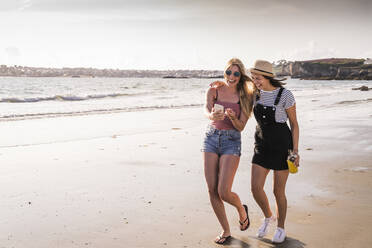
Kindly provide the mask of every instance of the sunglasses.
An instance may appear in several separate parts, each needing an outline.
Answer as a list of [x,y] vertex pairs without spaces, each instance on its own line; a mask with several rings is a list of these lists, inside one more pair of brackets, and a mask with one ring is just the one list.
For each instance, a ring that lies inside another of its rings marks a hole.
[[[242,74],[240,72],[236,71],[232,74],[236,77],[238,77]],[[226,75],[230,76],[232,73],[232,71],[231,70],[227,70],[226,72],[225,70]]]

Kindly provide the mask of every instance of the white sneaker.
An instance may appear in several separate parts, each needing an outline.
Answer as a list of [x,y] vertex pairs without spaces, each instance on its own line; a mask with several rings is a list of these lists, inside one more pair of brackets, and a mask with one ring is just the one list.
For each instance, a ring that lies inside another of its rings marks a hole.
[[284,229],[279,227],[278,226],[273,237],[272,242],[275,243],[281,243],[285,240],[286,236],[286,233]]
[[272,216],[268,218],[264,218],[263,224],[261,226],[258,231],[257,236],[258,238],[262,238],[268,233],[270,224],[274,222],[275,222],[275,217]]

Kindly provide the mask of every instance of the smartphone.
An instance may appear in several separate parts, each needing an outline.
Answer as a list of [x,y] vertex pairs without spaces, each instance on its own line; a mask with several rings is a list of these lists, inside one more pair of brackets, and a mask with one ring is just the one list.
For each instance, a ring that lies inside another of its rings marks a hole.
[[214,104],[214,108],[216,112],[224,112],[224,106],[219,104]]

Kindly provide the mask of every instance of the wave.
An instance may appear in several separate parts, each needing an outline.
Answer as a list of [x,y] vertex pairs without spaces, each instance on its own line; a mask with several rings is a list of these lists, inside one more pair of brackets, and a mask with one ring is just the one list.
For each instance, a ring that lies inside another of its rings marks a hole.
[[94,99],[98,99],[111,98],[129,96],[137,96],[141,95],[150,94],[151,93],[135,93],[131,94],[123,93],[113,93],[111,94],[104,94],[90,95],[84,96],[64,95],[66,96],[61,95],[57,95],[49,97],[45,97],[25,98],[19,98],[15,97],[11,98],[2,98],[0,99],[0,103],[29,103],[47,101],[82,101]]
[[174,109],[187,108],[200,107],[204,104],[188,104],[186,105],[181,105],[159,106],[133,107],[118,108],[104,109],[100,109],[80,111],[62,112],[35,113],[29,114],[22,114],[8,115],[0,116],[0,121],[9,121],[24,120],[31,119],[52,118],[57,117],[74,116],[78,116],[96,114],[107,114],[121,112],[129,112],[142,111],[162,109]]

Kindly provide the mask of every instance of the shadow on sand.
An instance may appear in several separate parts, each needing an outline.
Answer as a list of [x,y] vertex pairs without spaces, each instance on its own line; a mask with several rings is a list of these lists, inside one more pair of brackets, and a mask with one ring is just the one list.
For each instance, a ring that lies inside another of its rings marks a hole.
[[244,241],[233,237],[231,237],[231,239],[222,246],[234,248],[252,248],[252,246]]
[[296,239],[290,237],[286,237],[285,241],[282,243],[278,244],[272,243],[272,241],[271,240],[266,238],[260,239],[258,239],[267,244],[271,246],[268,247],[283,248],[303,248],[307,245],[306,244]]
[[256,237],[249,237],[248,239],[242,238],[245,240],[241,240],[237,238],[232,237],[230,240],[223,245],[216,245],[219,247],[240,248],[249,248],[260,247],[265,248],[263,247],[276,248],[303,248],[307,245],[306,244],[296,239],[290,237],[286,237],[286,239],[283,243],[279,244],[273,244],[271,240],[266,238],[260,239]]

